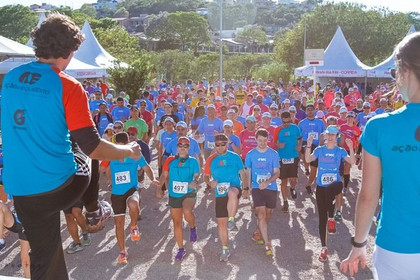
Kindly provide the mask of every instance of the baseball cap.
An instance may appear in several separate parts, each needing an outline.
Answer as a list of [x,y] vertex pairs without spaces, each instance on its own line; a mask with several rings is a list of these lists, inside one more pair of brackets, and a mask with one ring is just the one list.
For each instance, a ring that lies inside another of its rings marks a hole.
[[215,99],[215,100],[220,101],[222,100],[220,96],[216,96]]
[[268,112],[264,112],[262,115],[263,119],[265,117],[271,118],[271,114]]
[[347,117],[355,117],[356,116],[354,112],[353,111],[349,111]]
[[134,111],[132,110],[139,110],[139,109],[136,105],[132,105],[130,109],[130,110]]
[[138,129],[134,126],[130,126],[127,130],[127,133],[133,133],[137,134],[138,133]]
[[235,110],[231,109],[230,108],[227,112],[228,114],[233,113],[235,113]]
[[283,103],[288,104],[290,104],[291,103],[289,99],[285,99],[283,102]]
[[363,105],[364,108],[365,106],[370,108],[371,106],[372,105],[368,102],[364,102]]
[[189,146],[190,142],[189,138],[185,137],[186,136],[182,136],[178,138],[177,144],[188,144]]
[[173,118],[171,117],[167,117],[166,119],[165,117],[163,124],[164,124],[169,121],[169,122],[173,122],[171,123],[175,124],[175,122]]
[[294,107],[293,105],[289,107],[289,111],[295,111],[296,112],[297,111],[295,105]]
[[270,108],[273,108],[278,109],[278,108],[277,104],[274,103],[270,105]]
[[259,105],[255,105],[253,109],[254,111],[256,109],[261,110],[260,106]]
[[105,131],[109,130],[113,130],[113,126],[115,126],[111,123],[109,123],[106,128]]
[[339,128],[338,130],[337,126],[333,125],[329,125],[326,130],[326,133],[330,134],[334,134],[336,135],[340,133]]
[[388,100],[386,98],[382,98],[381,97],[380,102],[387,102]]
[[216,109],[214,104],[209,104],[208,106],[207,104],[207,109],[211,108]]
[[317,111],[316,115],[315,116],[316,118],[320,118],[319,119],[324,117],[325,115],[323,111]]
[[89,98],[92,98],[96,96],[94,95],[96,94],[92,93],[88,95],[91,97]]
[[255,116],[251,115],[250,115],[246,117],[246,121],[249,121],[256,122],[256,120]]
[[348,111],[346,107],[341,107],[339,111],[340,115],[342,113],[348,113]]
[[106,99],[112,99],[113,97],[113,95],[111,94],[107,94],[106,97]]
[[345,105],[341,102],[337,102],[335,105],[336,106],[340,106],[340,108],[344,106]]
[[183,95],[182,94],[178,94],[177,97],[178,98],[183,98]]
[[187,128],[187,124],[183,121],[179,121],[176,125],[176,127],[180,127]]
[[228,126],[233,127],[233,122],[230,120],[226,120],[223,122],[223,126]]
[[229,94],[229,98],[235,98],[234,94],[230,93],[232,94]]

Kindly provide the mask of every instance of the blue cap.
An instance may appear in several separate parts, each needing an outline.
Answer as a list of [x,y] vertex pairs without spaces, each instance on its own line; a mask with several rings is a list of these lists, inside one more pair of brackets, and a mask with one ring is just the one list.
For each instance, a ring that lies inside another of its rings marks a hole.
[[246,117],[246,121],[249,121],[256,122],[256,120],[255,116],[251,115],[250,115]]
[[336,135],[340,133],[340,132],[337,126],[333,125],[329,125],[326,130],[327,133],[330,134],[334,134]]

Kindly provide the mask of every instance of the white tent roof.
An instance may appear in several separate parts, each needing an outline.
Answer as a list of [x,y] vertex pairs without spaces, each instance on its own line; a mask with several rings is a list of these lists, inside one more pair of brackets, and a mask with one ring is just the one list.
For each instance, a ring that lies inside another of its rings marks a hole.
[[[367,73],[368,77],[377,78],[392,78],[390,71],[390,69],[394,68],[395,66],[394,58],[394,54],[391,54],[389,57],[382,62],[368,70]],[[412,24],[409,30],[406,35],[406,36],[415,32],[417,32]]]
[[[316,77],[366,77],[366,70],[370,69],[370,67],[362,63],[356,56],[350,47],[340,27],[338,27],[336,32],[330,43],[324,52],[324,66],[316,66]],[[303,66],[295,69],[295,76],[313,76],[313,71],[314,67],[310,66]]]
[[[69,64],[64,72],[77,79],[92,78],[107,76],[105,69],[98,67],[89,65],[77,59],[73,58]],[[0,74],[6,74],[10,70],[25,63],[31,62],[36,60],[35,56],[31,58],[27,57],[20,57],[16,58],[10,58],[0,63]]]
[[85,37],[85,39],[82,43],[77,51],[75,52],[74,57],[81,61],[86,63],[92,65],[104,68],[111,68],[113,65],[113,61],[117,60],[106,51],[104,50],[95,37],[89,24],[86,20],[82,29],[82,33]]
[[[46,16],[44,12],[41,12],[39,15],[39,19],[37,24],[37,28],[41,28],[40,27],[42,23],[46,18]],[[28,43],[27,41],[26,45],[33,48],[33,43],[32,38],[29,38]]]
[[32,48],[19,43],[7,38],[0,36],[0,57],[33,57],[35,56],[34,52]]

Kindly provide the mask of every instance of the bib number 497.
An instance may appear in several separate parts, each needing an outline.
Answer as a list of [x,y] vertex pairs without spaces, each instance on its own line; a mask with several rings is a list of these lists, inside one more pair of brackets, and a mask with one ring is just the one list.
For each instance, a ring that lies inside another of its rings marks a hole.
[[188,190],[188,182],[182,182],[174,181],[173,184],[173,189],[174,193],[181,194],[186,194]]

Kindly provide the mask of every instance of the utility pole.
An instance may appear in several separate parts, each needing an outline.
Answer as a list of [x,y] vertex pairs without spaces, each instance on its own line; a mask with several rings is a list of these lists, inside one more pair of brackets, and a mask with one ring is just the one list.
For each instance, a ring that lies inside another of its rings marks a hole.
[[223,90],[222,82],[223,76],[223,51],[222,34],[223,26],[222,28],[223,18],[223,0],[219,0],[220,10],[220,16],[219,35],[219,79],[219,92],[220,96],[222,96]]

